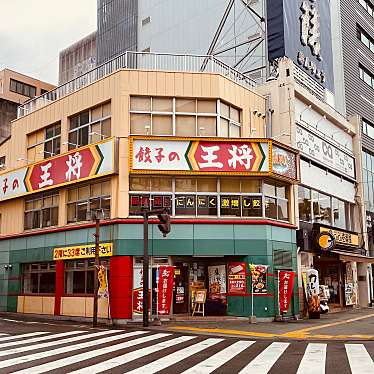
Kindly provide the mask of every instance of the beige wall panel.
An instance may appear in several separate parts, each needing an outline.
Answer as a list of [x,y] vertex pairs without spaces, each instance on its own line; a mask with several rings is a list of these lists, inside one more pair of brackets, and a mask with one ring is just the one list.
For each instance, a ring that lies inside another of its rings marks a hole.
[[18,198],[20,199],[8,200],[0,204],[0,213],[2,218],[1,221],[2,226],[1,229],[1,233],[5,235],[13,233],[18,233],[23,231],[24,207],[23,198]]
[[144,95],[157,95],[157,72],[149,72],[147,73],[148,79],[148,91],[144,91],[144,86],[143,88],[142,82],[139,81],[139,92]]
[[184,73],[184,78],[183,82],[184,86],[184,91],[183,96],[188,97],[193,97],[193,83],[192,74],[190,73],[186,73],[185,75]]
[[[104,298],[99,298],[98,301],[98,317],[101,318],[108,318],[108,299]],[[92,318],[93,314],[93,297],[86,297],[85,299],[85,303],[86,313],[85,317]]]
[[[141,92],[143,95],[147,93],[145,92],[148,92],[148,72],[143,71],[139,71],[138,76],[138,84],[135,91],[133,92]],[[131,92],[128,89],[130,87],[127,87],[127,88],[126,94],[127,93]]]
[[174,74],[175,78],[175,87],[174,85],[175,92],[175,96],[184,97],[186,96],[184,92],[184,82],[183,73],[176,73]]
[[[135,71],[131,71],[131,75],[130,73],[128,79],[128,84],[127,88],[128,92],[139,92],[140,85],[139,78],[139,73],[141,72]],[[142,85],[146,87],[146,83],[142,82]],[[149,74],[147,73],[146,73],[147,75]],[[144,89],[143,87],[141,88]],[[148,80],[148,77],[147,78]]]
[[156,75],[156,79],[157,95],[161,96],[165,96],[166,94],[166,88],[165,90],[166,83],[166,79],[165,75],[167,75],[163,72],[161,72]]
[[85,312],[85,298],[83,297],[62,297],[61,300],[61,315],[70,316],[72,316],[85,317],[86,313]]
[[59,191],[59,207],[58,224],[59,226],[63,226],[67,224],[67,189],[63,189]]
[[192,74],[192,80],[193,92],[193,96],[200,97],[202,96],[202,78],[200,74]]
[[24,313],[43,314],[43,297],[39,296],[25,296],[24,305]]
[[173,73],[167,72],[169,73],[165,73],[165,90],[167,95],[174,96],[175,94],[175,85],[174,78],[175,74]]
[[201,93],[202,97],[210,97],[212,96],[211,89],[211,76],[209,75],[202,75],[201,78]]
[[24,306],[25,296],[18,296],[17,299],[17,313],[24,313]]
[[53,315],[54,313],[55,297],[51,296],[52,297],[47,297],[47,296],[42,298],[42,314]]

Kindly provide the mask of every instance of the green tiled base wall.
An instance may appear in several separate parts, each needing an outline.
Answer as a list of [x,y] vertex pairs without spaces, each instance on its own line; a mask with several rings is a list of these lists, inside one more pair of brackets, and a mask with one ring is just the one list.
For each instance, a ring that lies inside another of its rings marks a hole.
[[[207,255],[228,256],[241,256],[241,260],[251,263],[269,265],[268,272],[274,274],[272,254],[274,250],[284,249],[292,251],[292,270],[297,271],[296,250],[296,231],[292,229],[276,227],[268,225],[202,224],[175,224],[167,238],[163,238],[156,225],[150,225],[149,232],[149,254],[155,256],[203,256]],[[20,264],[34,262],[53,261],[53,248],[74,245],[82,245],[94,242],[94,228],[37,235],[28,237],[0,240],[0,311],[17,311],[17,295],[20,291]],[[143,252],[143,227],[139,224],[116,224],[101,227],[100,233],[102,242],[113,242],[114,255],[141,256]],[[256,317],[273,317],[277,312],[276,301],[276,283],[273,275],[267,278],[268,293],[272,295],[267,297],[254,296],[254,305]],[[228,296],[228,314],[238,316],[249,316],[251,312],[251,296]],[[292,314],[298,314],[297,285],[295,284]],[[5,264],[12,264],[11,271],[3,269]]]

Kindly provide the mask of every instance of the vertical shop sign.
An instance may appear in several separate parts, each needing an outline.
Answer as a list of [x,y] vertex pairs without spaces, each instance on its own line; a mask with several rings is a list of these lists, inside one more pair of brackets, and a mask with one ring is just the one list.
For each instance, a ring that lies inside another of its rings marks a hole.
[[279,309],[280,313],[287,313],[290,305],[293,288],[294,284],[295,272],[289,271],[279,271],[279,293],[278,297],[279,303]]
[[228,294],[242,295],[246,294],[247,290],[246,285],[246,263],[242,262],[237,262],[233,263],[228,263]]
[[226,300],[226,265],[219,265],[215,266],[208,266],[209,288],[209,295],[210,299],[217,300]]
[[345,302],[347,306],[349,305],[353,305],[357,304],[357,282],[354,280],[357,279],[357,270],[356,263],[354,262],[347,262],[346,264],[345,285]]
[[101,265],[98,272],[98,278],[99,284],[98,295],[99,297],[108,298],[109,296],[108,285],[107,276],[107,272],[105,266]]
[[133,293],[133,311],[134,315],[142,315],[143,313],[143,269],[141,268],[134,268]]
[[165,315],[169,315],[170,313],[172,298],[172,294],[174,274],[174,270],[173,266],[160,266],[158,270],[159,270],[158,283],[158,314]]
[[308,309],[309,313],[315,314],[319,314],[320,312],[319,288],[319,280],[318,271],[315,269],[310,269],[306,272],[307,284],[308,305]]
[[267,292],[267,270],[268,266],[266,265],[257,265],[251,264],[250,267],[250,271],[252,279],[252,292],[256,294],[266,294]]

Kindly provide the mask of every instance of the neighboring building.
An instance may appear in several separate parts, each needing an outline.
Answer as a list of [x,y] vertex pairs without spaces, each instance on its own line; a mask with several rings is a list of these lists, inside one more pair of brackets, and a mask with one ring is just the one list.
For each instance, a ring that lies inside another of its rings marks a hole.
[[265,26],[261,19],[264,14],[264,1],[222,0],[164,0],[153,2],[146,0],[98,0],[97,27],[97,59],[98,65],[127,51],[132,51],[179,54],[214,55],[222,61],[249,76],[256,81],[262,81],[265,76],[266,57],[265,48]]
[[67,48],[60,52],[59,57],[59,86],[74,79],[91,70],[96,66],[96,31],[95,31]]
[[[11,130],[10,126],[11,121],[17,118],[17,106],[36,96],[38,96],[54,88],[54,86],[45,82],[42,82],[31,77],[16,72],[9,69],[0,70],[0,142],[10,136]],[[1,166],[5,164],[0,161]]]
[[347,114],[351,116],[359,115],[361,119],[362,145],[362,158],[364,197],[366,210],[367,232],[367,238],[370,254],[374,256],[374,2],[371,0],[362,0],[348,1],[340,0],[341,16],[341,21],[343,36],[343,52],[345,93]]
[[[278,312],[276,295],[278,270],[297,270],[294,184],[298,182],[299,159],[297,151],[265,137],[266,99],[252,90],[253,82],[217,64],[217,73],[194,72],[172,71],[169,64],[180,66],[181,61],[195,61],[193,56],[171,56],[165,65],[159,63],[152,69],[108,69],[105,76],[64,95],[60,87],[49,94],[56,99],[40,107],[28,103],[18,112],[25,115],[13,122],[12,136],[0,149],[13,164],[20,157],[37,163],[19,162],[20,169],[12,170],[0,177],[0,212],[1,216],[0,261],[2,299],[1,310],[83,317],[92,316],[93,270],[92,247],[94,242],[92,216],[97,210],[104,214],[100,232],[101,243],[105,244],[103,262],[109,271],[109,296],[111,317],[116,320],[135,319],[141,317],[141,295],[139,291],[143,249],[143,220],[136,214],[143,208],[169,208],[172,216],[171,233],[164,239],[157,227],[157,220],[151,220],[149,239],[153,288],[158,265],[164,264],[175,265],[175,287],[171,312],[176,315],[190,313],[192,291],[200,288],[208,290],[205,312],[209,315],[249,316],[251,312],[250,281],[248,276],[239,295],[227,288],[226,281],[228,265],[236,263],[242,271],[251,263],[264,265],[254,298],[254,310],[258,318],[272,320]],[[296,284],[288,316],[298,315],[298,298]],[[115,60],[95,69],[97,76],[122,60]],[[108,316],[107,299],[100,299],[100,316]],[[215,66],[213,60],[208,60],[211,69]]]

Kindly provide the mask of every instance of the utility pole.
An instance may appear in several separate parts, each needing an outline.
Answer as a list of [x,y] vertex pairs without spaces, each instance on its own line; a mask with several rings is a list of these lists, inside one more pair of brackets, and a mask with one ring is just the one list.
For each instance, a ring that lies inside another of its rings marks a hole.
[[100,258],[99,254],[100,248],[99,244],[100,242],[100,218],[98,218],[98,214],[96,212],[95,223],[95,254],[94,277],[94,290],[93,313],[93,327],[97,327],[98,309],[98,273],[100,266]]

